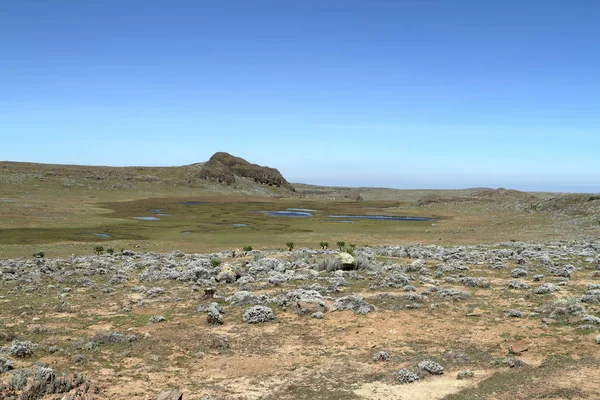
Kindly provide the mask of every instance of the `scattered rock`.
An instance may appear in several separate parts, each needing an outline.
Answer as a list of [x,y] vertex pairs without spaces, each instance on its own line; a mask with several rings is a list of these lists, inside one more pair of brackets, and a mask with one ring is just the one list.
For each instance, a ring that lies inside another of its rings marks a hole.
[[224,322],[223,314],[223,310],[218,303],[214,302],[206,306],[207,318],[207,322],[212,325],[222,325]]
[[439,375],[443,374],[444,368],[439,364],[431,360],[425,360],[418,363],[418,368],[421,370],[425,371],[430,374],[435,375]]
[[275,319],[275,315],[272,309],[268,307],[264,306],[255,306],[246,310],[243,315],[243,321],[250,324],[262,323],[269,322]]
[[418,381],[420,379],[418,375],[415,373],[405,368],[403,368],[393,373],[393,377],[396,382],[400,384],[404,384],[411,383]]
[[355,268],[355,259],[353,256],[346,252],[340,252],[336,257],[339,261],[342,267],[342,270],[351,270]]
[[470,370],[461,370],[457,375],[457,379],[462,380],[462,379],[466,379],[474,377],[474,372]]
[[312,302],[298,301],[296,304],[296,313],[301,316],[306,315],[314,315],[315,313],[319,313],[323,314],[326,310],[326,308],[323,304]]
[[350,310],[356,314],[365,315],[376,310],[375,306],[366,302],[361,296],[350,295],[345,297],[339,298],[335,301],[335,310]]
[[543,294],[550,293],[555,291],[559,291],[560,289],[559,287],[551,283],[545,283],[540,286],[535,289],[534,288],[534,293],[537,294]]
[[373,360],[374,362],[383,361],[385,362],[390,361],[391,357],[390,353],[386,351],[379,351],[373,356]]

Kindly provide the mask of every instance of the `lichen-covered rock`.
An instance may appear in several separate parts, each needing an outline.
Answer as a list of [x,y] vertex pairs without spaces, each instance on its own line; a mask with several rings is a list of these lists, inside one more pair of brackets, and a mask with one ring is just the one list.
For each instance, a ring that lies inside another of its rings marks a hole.
[[14,340],[11,346],[7,346],[0,349],[0,353],[6,353],[18,358],[28,357],[32,356],[34,352],[34,347],[38,347],[29,341],[24,341]]
[[137,339],[136,335],[124,335],[119,333],[113,332],[105,332],[103,333],[99,333],[95,335],[95,336],[91,338],[91,342],[98,344],[103,344],[107,345],[114,344],[131,343],[136,341]]
[[268,283],[272,284],[273,285],[280,285],[288,281],[290,277],[289,275],[284,274],[280,272],[279,272],[274,271],[270,272],[267,278]]
[[146,296],[151,298],[153,297],[157,297],[165,293],[165,289],[160,287],[153,287],[146,292]]
[[218,303],[214,302],[206,306],[207,318],[207,322],[212,325],[221,325],[224,323],[223,310]]
[[383,361],[385,362],[390,361],[391,357],[390,353],[386,351],[378,351],[373,357],[373,361],[377,362],[379,361]]
[[534,294],[545,294],[560,290],[561,289],[557,286],[551,283],[545,283],[533,290]]
[[366,302],[361,296],[350,295],[345,297],[339,298],[335,301],[335,310],[350,310],[356,314],[365,315],[376,310],[375,306]]
[[424,360],[418,363],[418,368],[430,374],[435,375],[439,375],[443,374],[444,368],[439,364],[431,360]]
[[452,289],[442,289],[437,292],[437,295],[443,298],[448,298],[454,300],[462,300],[472,295],[469,292]]
[[518,278],[525,277],[528,275],[528,271],[522,268],[513,268],[515,269],[511,270],[511,276],[514,278]]
[[159,316],[155,315],[150,318],[148,322],[150,324],[163,322],[166,320],[164,316]]
[[508,288],[513,289],[521,290],[522,289],[529,289],[530,287],[530,285],[524,282],[517,281],[515,280],[511,280],[507,285]]
[[346,252],[340,252],[336,257],[339,261],[343,270],[351,270],[355,268],[356,262],[355,264],[355,259],[353,256]]
[[398,288],[404,287],[409,284],[410,277],[402,272],[395,270],[397,271],[392,271],[389,275],[383,278],[380,283],[381,286],[386,286]]
[[507,358],[505,361],[505,363],[508,367],[513,368],[520,368],[524,366],[525,366],[525,362],[523,360],[516,358]]
[[470,370],[462,370],[457,374],[457,378],[458,380],[467,379],[473,377],[474,377],[474,372]]
[[224,264],[220,269],[220,270],[215,279],[217,282],[226,283],[234,283],[240,275],[232,266],[228,264]]
[[490,286],[490,282],[484,278],[480,277],[481,278],[467,277],[463,277],[459,279],[460,283],[466,286],[473,287],[487,288]]
[[235,305],[256,305],[263,304],[268,301],[268,297],[265,295],[254,295],[253,293],[246,291],[238,291],[228,298],[226,299],[230,304]]
[[259,305],[250,308],[245,311],[243,315],[243,321],[250,324],[262,323],[269,322],[275,319],[275,315],[272,309],[268,307]]
[[0,374],[7,372],[13,369],[15,369],[14,368],[11,361],[7,359],[3,358],[0,358]]
[[524,314],[522,311],[516,310],[508,310],[507,313],[509,317],[514,318],[523,318]]
[[582,318],[583,321],[588,323],[597,325],[600,324],[600,318],[592,315],[584,315]]
[[411,383],[415,382],[419,380],[419,376],[415,373],[405,368],[403,368],[393,373],[393,377],[396,382],[400,384],[404,384]]

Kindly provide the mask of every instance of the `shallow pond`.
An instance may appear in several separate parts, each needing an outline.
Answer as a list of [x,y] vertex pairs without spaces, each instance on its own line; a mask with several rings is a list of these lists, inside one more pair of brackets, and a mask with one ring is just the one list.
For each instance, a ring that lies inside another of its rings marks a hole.
[[133,217],[134,219],[148,221],[152,221],[159,220],[161,219],[156,217],[150,216],[152,217]]
[[107,234],[103,233],[95,233],[92,235],[99,237],[106,238],[110,238],[111,236]]
[[246,224],[240,223],[236,223],[231,225],[234,227],[245,227],[249,226]]
[[285,210],[287,211],[270,211],[266,212],[268,215],[278,217],[311,217],[314,215],[310,213],[302,211],[289,211]]
[[350,219],[363,219],[380,220],[403,221],[434,221],[438,219],[434,218],[421,217],[399,216],[395,216],[373,215],[329,215],[328,218],[338,218],[347,220]]

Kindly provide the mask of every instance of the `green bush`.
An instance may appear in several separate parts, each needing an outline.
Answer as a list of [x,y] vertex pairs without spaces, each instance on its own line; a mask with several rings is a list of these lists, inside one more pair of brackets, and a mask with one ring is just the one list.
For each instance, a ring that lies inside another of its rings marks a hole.
[[217,267],[221,265],[222,262],[223,261],[218,258],[211,258],[210,260],[211,264],[213,267]]
[[98,255],[102,254],[104,251],[105,250],[103,246],[99,245],[97,246],[95,246],[94,249],[95,253]]
[[290,241],[291,242],[287,242],[286,245],[289,251],[292,251],[294,247],[294,243]]
[[328,242],[320,242],[320,244],[319,244],[322,249],[327,249],[329,245]]
[[348,247],[345,247],[344,251],[349,254],[352,255],[354,254],[354,247],[350,246],[346,246]]
[[253,250],[252,246],[248,246],[250,245],[243,247],[243,251],[248,252]]
[[342,251],[343,251],[345,246],[345,242],[343,241],[338,241],[336,244],[341,252]]
[[33,257],[36,258],[44,258],[45,254],[43,251],[41,251],[33,253]]
[[114,254],[114,250],[113,248],[109,248],[106,250],[107,254],[111,254],[110,255]]

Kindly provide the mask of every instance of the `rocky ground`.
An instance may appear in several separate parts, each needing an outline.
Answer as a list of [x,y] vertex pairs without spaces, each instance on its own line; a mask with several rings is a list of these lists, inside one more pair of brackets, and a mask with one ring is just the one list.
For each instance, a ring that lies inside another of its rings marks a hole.
[[187,399],[550,399],[600,398],[600,240],[531,244],[515,242],[472,246],[413,245],[271,252],[234,250],[210,254],[125,252],[60,259],[31,258],[0,261],[0,399],[142,399],[177,398],[176,389]]

